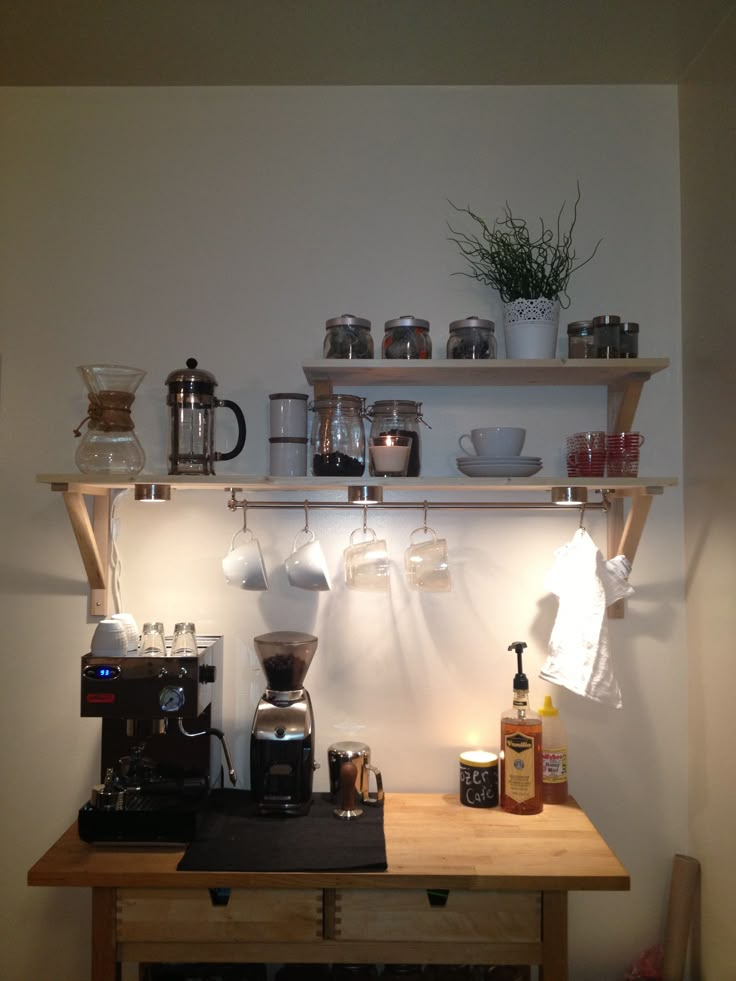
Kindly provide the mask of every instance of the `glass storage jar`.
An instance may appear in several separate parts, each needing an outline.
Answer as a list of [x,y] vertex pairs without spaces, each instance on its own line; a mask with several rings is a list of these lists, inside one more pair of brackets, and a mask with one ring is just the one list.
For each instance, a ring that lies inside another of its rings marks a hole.
[[403,316],[385,322],[385,331],[382,346],[382,358],[387,359],[432,359],[432,342],[429,333],[430,325],[428,321],[410,316]]
[[314,476],[335,476],[354,477],[364,475],[366,448],[364,423],[365,415],[365,402],[361,397],[345,394],[334,394],[317,398],[310,406],[314,414],[311,433],[312,471]]
[[568,358],[574,359],[581,358],[595,358],[595,352],[593,326],[592,320],[583,320],[569,323],[567,328],[568,344]]
[[635,322],[622,322],[620,325],[619,348],[619,356],[622,358],[638,358],[638,350],[639,324]]
[[450,335],[447,344],[446,355],[448,359],[495,359],[497,355],[497,344],[495,334],[495,325],[493,321],[472,316],[467,318],[451,322],[449,326]]
[[323,358],[328,359],[372,359],[374,355],[374,347],[370,321],[353,315],[344,314],[326,321],[326,334],[323,346]]
[[[367,414],[371,421],[370,438],[386,435],[403,435],[411,438],[407,476],[414,477],[419,476],[421,468],[420,451],[420,438],[419,423],[427,424],[422,418],[421,403],[407,400],[389,400],[378,400],[369,407]],[[370,468],[371,475],[375,475]]]
[[593,318],[593,328],[595,352],[595,358],[620,358],[620,317],[613,315],[602,315]]

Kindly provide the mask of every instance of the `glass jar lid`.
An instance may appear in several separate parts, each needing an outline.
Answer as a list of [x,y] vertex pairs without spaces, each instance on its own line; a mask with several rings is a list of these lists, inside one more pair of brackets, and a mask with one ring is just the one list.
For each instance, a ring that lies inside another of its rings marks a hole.
[[593,326],[597,326],[616,325],[620,324],[620,317],[616,315],[600,315],[593,318]]
[[417,418],[421,418],[421,407],[422,403],[409,400],[388,399],[390,400],[377,400],[367,409],[370,415],[392,413],[415,414]]
[[402,316],[392,320],[385,321],[385,330],[389,331],[397,327],[413,327],[428,330],[430,326],[429,321],[411,316]]
[[635,322],[621,322],[620,329],[622,333],[629,333],[631,334],[639,332],[639,323]]
[[326,320],[326,329],[341,326],[353,326],[363,328],[370,330],[371,326],[371,321],[366,319],[347,314],[344,314],[340,316]]
[[349,411],[364,412],[365,402],[364,398],[347,394],[334,394],[330,395],[317,397],[309,406],[312,411],[320,411],[332,409],[345,409]]
[[449,326],[450,333],[465,328],[470,328],[475,327],[490,330],[490,332],[495,332],[495,323],[491,320],[483,319],[476,316],[472,316],[467,318],[451,322]]
[[567,329],[567,334],[571,336],[586,336],[592,333],[593,321],[589,320],[580,320],[582,321],[569,322]]

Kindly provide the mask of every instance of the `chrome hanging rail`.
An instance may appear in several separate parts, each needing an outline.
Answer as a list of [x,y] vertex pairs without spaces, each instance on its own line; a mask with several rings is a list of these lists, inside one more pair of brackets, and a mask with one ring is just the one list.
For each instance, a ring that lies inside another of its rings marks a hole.
[[237,498],[236,493],[233,489],[226,507],[234,511],[240,508],[251,510],[266,509],[283,510],[353,510],[366,507],[372,510],[463,510],[531,510],[580,511],[582,519],[585,512],[598,511],[606,512],[610,504],[604,494],[602,502],[592,503],[585,502],[561,504],[550,502],[490,502],[486,501],[466,502],[442,501],[392,501],[355,499],[347,502],[332,502],[304,500],[296,501],[258,501]]

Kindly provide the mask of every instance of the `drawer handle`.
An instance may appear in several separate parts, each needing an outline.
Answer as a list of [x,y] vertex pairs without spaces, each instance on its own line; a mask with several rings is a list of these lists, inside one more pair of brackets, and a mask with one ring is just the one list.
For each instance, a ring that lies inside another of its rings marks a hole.
[[449,890],[435,889],[429,889],[426,891],[430,907],[446,907],[449,895]]
[[231,895],[231,889],[226,887],[216,887],[208,889],[212,906],[227,906]]

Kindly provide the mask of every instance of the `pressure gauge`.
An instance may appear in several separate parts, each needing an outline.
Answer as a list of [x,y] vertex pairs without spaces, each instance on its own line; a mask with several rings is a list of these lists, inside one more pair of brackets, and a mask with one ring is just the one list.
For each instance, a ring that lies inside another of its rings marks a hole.
[[183,707],[185,702],[185,697],[183,689],[179,687],[170,686],[166,686],[159,692],[159,702],[161,710],[168,713],[180,711]]

